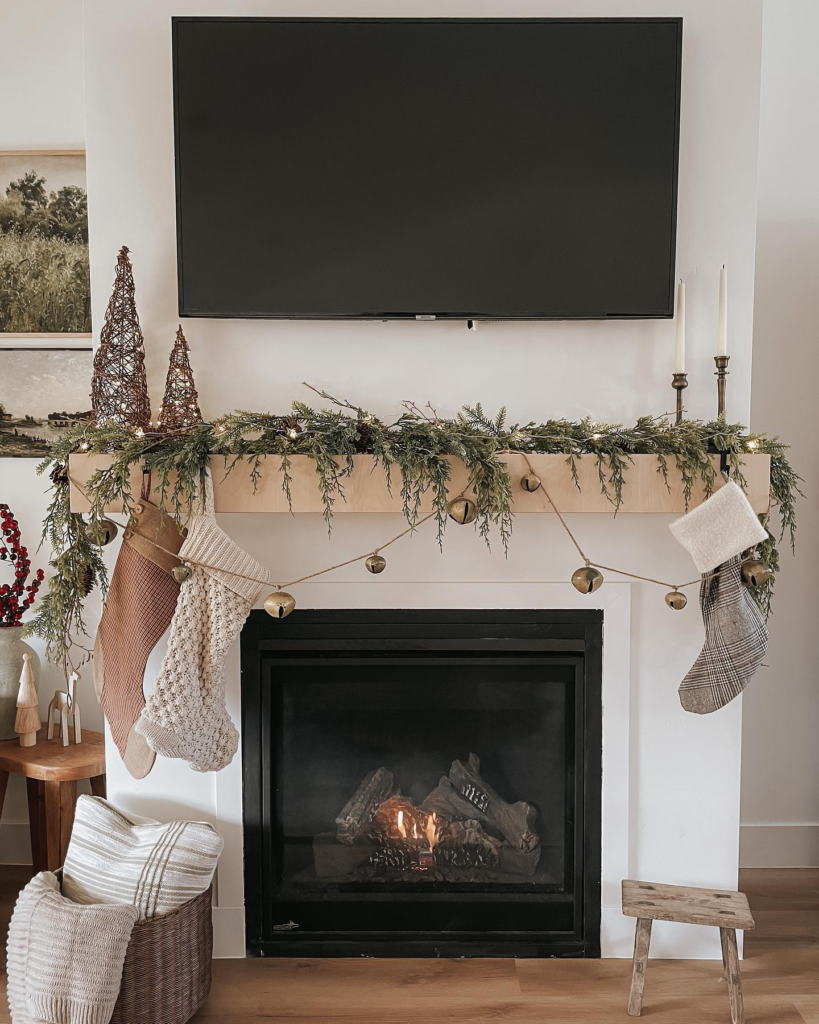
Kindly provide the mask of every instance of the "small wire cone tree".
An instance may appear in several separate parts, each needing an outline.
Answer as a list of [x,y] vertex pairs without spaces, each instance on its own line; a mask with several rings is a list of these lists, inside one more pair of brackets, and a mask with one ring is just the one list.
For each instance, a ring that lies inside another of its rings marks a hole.
[[158,411],[157,428],[163,432],[184,429],[202,421],[201,412],[198,403],[198,395],[189,358],[189,348],[180,324],[177,331],[175,342],[170,358],[163,401]]
[[98,349],[95,355],[92,385],[92,403],[97,426],[110,422],[136,429],[150,429],[151,414],[145,367],[144,341],[135,304],[133,275],[127,247],[123,246],[118,254],[114,287],[106,312]]

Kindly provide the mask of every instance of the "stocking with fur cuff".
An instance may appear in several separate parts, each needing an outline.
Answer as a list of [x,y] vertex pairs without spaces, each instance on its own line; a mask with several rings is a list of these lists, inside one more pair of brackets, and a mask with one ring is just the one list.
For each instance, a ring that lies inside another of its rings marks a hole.
[[702,574],[707,573],[744,551],[761,543],[767,539],[767,534],[741,488],[734,481],[729,481],[703,503],[669,525],[669,529],[681,545],[691,554],[697,569]]

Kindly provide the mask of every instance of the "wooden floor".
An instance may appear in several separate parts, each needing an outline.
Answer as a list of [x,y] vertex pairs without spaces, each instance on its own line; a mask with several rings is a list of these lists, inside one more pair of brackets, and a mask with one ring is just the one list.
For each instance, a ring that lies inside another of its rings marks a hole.
[[[630,962],[615,960],[288,960],[215,960],[213,989],[207,1004],[193,1020],[223,1024],[319,1024],[609,1024],[627,1020]],[[741,888],[748,893],[758,928],[746,936],[746,958],[742,965],[747,1024],[819,1024],[819,870],[757,870],[743,872]],[[653,961],[649,963],[642,1018],[655,1024],[729,1024],[728,997],[718,961]],[[0,867],[0,929],[4,935],[15,894],[26,879],[25,869]],[[4,997],[0,1002],[0,1024],[9,1024]]]

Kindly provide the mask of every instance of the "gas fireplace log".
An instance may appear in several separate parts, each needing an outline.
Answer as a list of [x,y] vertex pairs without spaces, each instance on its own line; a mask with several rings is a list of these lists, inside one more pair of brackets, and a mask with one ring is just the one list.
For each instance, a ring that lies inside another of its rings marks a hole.
[[336,818],[337,838],[341,843],[352,844],[370,825],[379,807],[392,793],[394,777],[392,772],[383,766],[370,772]]
[[496,859],[503,844],[500,840],[488,834],[479,820],[473,818],[465,820],[452,822],[447,828],[445,834],[446,840],[465,846],[475,846],[484,850]]
[[532,851],[538,844],[539,838],[535,831],[536,810],[523,800],[511,805],[502,799],[480,775],[480,759],[471,752],[466,763],[456,760],[451,765],[449,778],[455,790],[484,816],[489,825],[499,830],[515,848],[525,851]]
[[448,776],[444,775],[440,779],[438,785],[425,799],[422,804],[422,810],[428,814],[433,812],[446,819],[461,820],[476,819],[484,824],[487,820],[486,815],[481,812],[468,800],[456,790]]

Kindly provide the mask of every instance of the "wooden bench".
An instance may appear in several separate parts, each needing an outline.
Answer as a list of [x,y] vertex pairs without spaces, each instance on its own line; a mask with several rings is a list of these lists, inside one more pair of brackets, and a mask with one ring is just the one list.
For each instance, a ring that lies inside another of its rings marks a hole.
[[659,920],[719,927],[725,976],[728,985],[732,1024],[743,1024],[744,1014],[736,931],[753,929],[754,923],[746,895],[739,892],[678,886],[624,879],[622,886],[622,910],[624,915],[637,918],[631,988],[627,1013],[638,1017],[641,1012],[646,969],[649,951],[652,921]]

